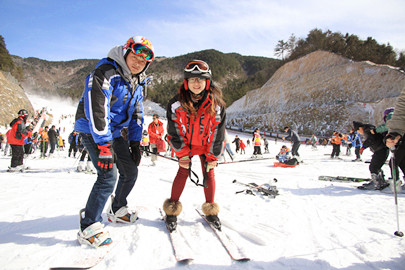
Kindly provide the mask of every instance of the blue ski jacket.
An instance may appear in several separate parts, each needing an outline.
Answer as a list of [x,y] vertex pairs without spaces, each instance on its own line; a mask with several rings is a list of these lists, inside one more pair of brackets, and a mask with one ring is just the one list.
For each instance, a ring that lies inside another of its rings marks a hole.
[[348,140],[350,140],[352,144],[353,147],[362,147],[362,144],[360,136],[358,132],[352,132],[354,133],[350,133]]
[[79,132],[90,133],[97,144],[102,145],[109,144],[114,139],[121,136],[121,131],[124,127],[128,127],[128,141],[140,141],[142,138],[142,129],[144,120],[143,115],[143,92],[147,78],[142,82],[139,75],[133,78],[129,79],[125,77],[121,67],[116,61],[111,58],[104,58],[98,62],[96,69],[91,72],[87,77],[84,91],[77,110],[76,115],[75,130]]

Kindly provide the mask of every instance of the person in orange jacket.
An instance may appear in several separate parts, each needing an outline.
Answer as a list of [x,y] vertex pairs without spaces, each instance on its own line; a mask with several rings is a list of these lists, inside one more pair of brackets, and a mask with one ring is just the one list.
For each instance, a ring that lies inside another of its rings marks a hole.
[[332,145],[333,149],[331,155],[331,157],[332,159],[336,157],[337,158],[339,157],[340,151],[340,147],[342,143],[343,135],[337,131],[335,131],[332,136],[330,141]]
[[158,156],[154,155],[158,153],[157,143],[162,143],[164,136],[164,130],[163,123],[159,120],[159,116],[155,113],[153,116],[153,122],[150,123],[148,127],[149,141],[151,150],[152,148],[153,155],[152,153],[151,160],[154,167],[155,164],[155,160],[156,162]]
[[48,134],[49,128],[48,126],[44,126],[46,127],[41,131],[39,133],[39,143],[41,155],[41,158],[43,158],[47,157],[46,152],[47,154],[49,143],[49,138]]
[[26,137],[32,137],[32,132],[25,126],[28,116],[28,111],[22,108],[18,113],[18,118],[15,118],[10,124],[11,128],[9,132],[7,132],[7,138],[8,142],[11,147],[12,151],[11,165],[10,166],[9,171],[16,171],[24,169],[23,163],[24,153],[24,146],[25,142],[24,141]]

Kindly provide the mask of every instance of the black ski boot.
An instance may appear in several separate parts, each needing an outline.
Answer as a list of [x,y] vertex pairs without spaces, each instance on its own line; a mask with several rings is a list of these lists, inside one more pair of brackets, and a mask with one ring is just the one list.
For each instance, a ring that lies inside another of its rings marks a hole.
[[166,215],[165,220],[166,225],[169,231],[172,232],[176,230],[177,224],[177,216],[173,215]]
[[169,231],[172,232],[176,230],[177,224],[177,216],[181,213],[182,209],[182,204],[178,201],[170,201],[170,199],[166,199],[163,205],[163,211],[166,213],[165,222]]
[[217,215],[207,215],[206,218],[217,230],[221,231],[221,223]]

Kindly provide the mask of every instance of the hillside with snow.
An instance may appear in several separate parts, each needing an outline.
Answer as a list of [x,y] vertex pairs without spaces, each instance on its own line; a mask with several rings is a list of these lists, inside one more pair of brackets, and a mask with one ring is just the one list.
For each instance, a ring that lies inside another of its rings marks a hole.
[[[323,182],[318,180],[319,175],[369,177],[368,164],[363,162],[351,162],[354,156],[345,156],[343,149],[341,160],[328,158],[332,150],[330,146],[318,146],[317,150],[303,144],[299,151],[305,163],[293,168],[278,168],[273,166],[274,158],[254,161],[220,165],[215,169],[216,179],[216,200],[221,208],[219,216],[223,224],[223,228],[251,259],[247,262],[233,262],[210,229],[195,211],[204,201],[203,189],[188,181],[182,196],[183,210],[179,217],[179,226],[195,259],[188,265],[178,264],[174,257],[168,234],[159,212],[164,200],[170,196],[171,185],[177,171],[177,163],[171,160],[159,158],[156,166],[152,166],[149,157],[143,157],[139,169],[139,176],[133,191],[128,198],[129,208],[139,210],[139,219],[136,224],[130,226],[109,224],[104,213],[104,222],[114,241],[114,247],[93,270],[116,269],[220,269],[323,270],[327,269],[362,270],[388,269],[397,270],[405,269],[405,239],[393,235],[397,228],[393,194],[376,191],[361,191],[356,188],[360,183]],[[11,158],[0,151],[0,255],[1,269],[9,270],[48,269],[54,266],[66,266],[83,258],[97,254],[98,250],[77,244],[76,236],[79,226],[79,210],[83,208],[97,175],[75,172],[78,160],[72,157],[68,158],[66,148],[47,159],[39,159],[38,151],[25,160],[25,164],[34,169],[25,173],[6,173]],[[53,114],[54,123],[61,128],[64,139],[71,132],[76,105],[63,102],[29,97],[35,108],[46,106]],[[258,184],[270,182],[278,188],[280,195],[275,198],[239,193],[244,187],[232,183],[234,179],[246,183],[254,182]],[[405,194],[399,194],[398,202],[400,228],[405,231]],[[264,157],[275,157],[283,144],[290,146],[290,142],[270,141],[270,153]],[[236,160],[250,159],[254,147],[248,146],[245,154],[236,154]],[[250,135],[228,131],[231,141],[237,135],[246,142]],[[202,178],[198,158],[193,158],[193,170]],[[367,161],[372,155],[367,149],[362,158]],[[387,177],[390,173],[386,164],[383,169]],[[149,124],[152,118],[148,115],[145,122]],[[60,115],[68,115],[62,120]]]
[[277,70],[275,74],[260,88],[249,92],[244,97],[234,102],[227,110],[227,125],[242,128],[258,127],[264,130],[279,132],[286,126],[291,126],[305,134],[329,135],[335,130],[349,132],[353,120],[375,124],[381,124],[384,109],[393,106],[400,93],[405,87],[405,73],[397,68],[385,65],[377,65],[368,61],[356,62],[333,53],[324,51],[316,51],[298,59],[287,63]]

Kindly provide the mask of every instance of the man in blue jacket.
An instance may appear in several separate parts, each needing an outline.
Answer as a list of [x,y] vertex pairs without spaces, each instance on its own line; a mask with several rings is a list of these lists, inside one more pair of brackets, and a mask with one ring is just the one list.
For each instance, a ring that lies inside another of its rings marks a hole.
[[[78,105],[76,115],[75,130],[79,132],[84,146],[87,150],[97,171],[97,179],[91,191],[85,208],[80,211],[80,230],[78,234],[78,241],[82,244],[87,244],[95,247],[104,246],[113,242],[103,227],[101,213],[111,194],[111,203],[107,213],[109,221],[121,223],[134,223],[137,218],[136,212],[129,211],[127,207],[127,197],[135,184],[138,174],[138,167],[141,157],[139,145],[142,138],[143,114],[143,91],[150,80],[144,73],[154,58],[154,50],[150,41],[140,36],[134,36],[128,40],[124,46],[117,46],[111,49],[107,58],[100,60],[95,69],[87,76],[84,93]],[[119,178],[114,197],[112,195],[116,182],[118,172]]]

